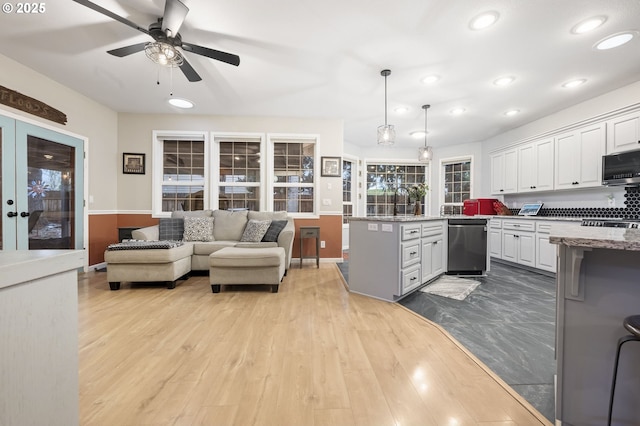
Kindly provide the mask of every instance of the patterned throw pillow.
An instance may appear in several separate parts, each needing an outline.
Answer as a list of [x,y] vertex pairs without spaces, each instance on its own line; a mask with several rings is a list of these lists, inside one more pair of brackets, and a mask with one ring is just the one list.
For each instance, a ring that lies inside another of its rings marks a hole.
[[174,218],[161,218],[159,221],[159,240],[166,240],[179,241],[183,239],[184,229],[184,220],[181,218],[178,219]]
[[184,230],[183,241],[213,241],[213,229],[214,217],[184,217]]
[[263,242],[278,242],[278,237],[280,233],[284,228],[287,224],[287,220],[273,220],[270,225],[268,229],[262,239]]
[[267,231],[271,223],[271,220],[249,220],[242,235],[241,242],[260,242]]

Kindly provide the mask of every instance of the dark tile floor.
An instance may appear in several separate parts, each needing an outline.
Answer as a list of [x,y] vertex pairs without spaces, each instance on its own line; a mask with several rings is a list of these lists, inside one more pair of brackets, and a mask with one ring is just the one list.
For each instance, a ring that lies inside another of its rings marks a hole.
[[[452,335],[553,423],[555,418],[553,387],[556,363],[554,357],[555,321],[555,279],[544,275],[498,263],[492,261],[491,270],[486,277],[473,277],[482,283],[463,302],[417,291],[400,301],[404,306],[444,327]],[[346,262],[338,265],[348,283],[348,267]]]

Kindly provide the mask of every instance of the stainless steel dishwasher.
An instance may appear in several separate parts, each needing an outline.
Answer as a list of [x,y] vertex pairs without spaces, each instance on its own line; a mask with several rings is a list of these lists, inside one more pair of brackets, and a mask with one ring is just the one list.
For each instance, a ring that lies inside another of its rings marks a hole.
[[447,274],[468,275],[484,275],[487,263],[487,219],[448,219],[448,251]]

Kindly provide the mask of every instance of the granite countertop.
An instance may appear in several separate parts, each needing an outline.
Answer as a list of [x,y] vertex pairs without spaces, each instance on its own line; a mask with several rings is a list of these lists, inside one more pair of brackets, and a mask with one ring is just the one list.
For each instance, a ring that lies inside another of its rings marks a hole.
[[551,226],[549,241],[554,244],[578,247],[612,249],[621,250],[640,251],[640,230],[636,229],[617,228],[607,227],[595,227],[581,226],[578,224],[569,224],[561,226]]
[[531,220],[562,221],[579,223],[583,218],[571,217],[536,216],[524,216],[486,215],[478,215],[474,216],[460,215],[428,216],[399,215],[397,216],[382,216],[360,217],[349,217],[349,221],[364,221],[373,222],[377,221],[390,222],[403,222],[426,221],[453,219],[508,219]]

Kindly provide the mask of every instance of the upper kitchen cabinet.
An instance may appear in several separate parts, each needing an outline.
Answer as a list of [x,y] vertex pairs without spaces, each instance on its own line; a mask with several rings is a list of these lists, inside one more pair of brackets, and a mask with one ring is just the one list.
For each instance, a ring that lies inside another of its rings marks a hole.
[[513,193],[517,192],[517,159],[518,161],[517,149],[513,148],[495,153],[491,157],[491,193],[496,195]]
[[529,143],[518,148],[518,192],[525,192],[546,191],[554,189],[554,181],[553,177],[554,167],[554,142],[553,138],[549,138]]
[[605,152],[605,122],[594,125],[577,129],[557,136],[555,143],[555,189],[579,188],[601,186],[602,156]]
[[607,154],[609,154],[631,150],[640,149],[640,110],[635,112],[623,115],[612,119],[607,122]]

